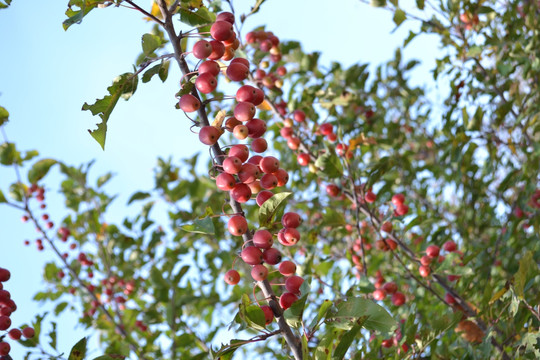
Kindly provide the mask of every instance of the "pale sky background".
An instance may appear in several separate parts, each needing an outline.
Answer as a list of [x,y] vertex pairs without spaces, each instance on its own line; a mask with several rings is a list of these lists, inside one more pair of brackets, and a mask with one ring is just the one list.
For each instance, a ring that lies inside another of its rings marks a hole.
[[[81,110],[82,104],[103,97],[113,78],[131,70],[140,49],[140,37],[151,28],[136,11],[113,7],[95,10],[79,25],[73,25],[66,33],[62,27],[67,1],[15,0],[9,9],[0,11],[0,104],[10,112],[10,121],[5,128],[10,141],[15,142],[19,150],[37,149],[43,157],[56,158],[74,166],[96,158],[92,173],[93,178],[112,170],[116,175],[107,187],[110,194],[119,194],[108,215],[112,221],[121,221],[126,214],[125,204],[130,195],[137,190],[147,190],[153,187],[152,171],[158,157],[179,159],[206,149],[189,130],[189,122],[180,111],[174,109],[178,75],[177,65],[172,63],[169,79],[164,85],[156,77],[148,84],[141,83],[134,97],[127,102],[121,100],[110,118],[105,153],[86,131],[101,119]],[[351,0],[335,2],[322,0],[306,1],[268,0],[263,5],[260,13],[250,18],[244,28],[243,33],[262,23],[283,40],[299,40],[306,51],[322,51],[322,64],[337,61],[347,65],[357,62],[377,64],[390,60],[410,29],[418,29],[418,22],[403,24],[395,33],[391,13]],[[50,251],[38,252],[34,246],[23,246],[24,239],[35,240],[36,235],[32,225],[20,223],[21,213],[0,204],[0,266],[10,270],[13,278],[4,285],[18,305],[18,310],[12,315],[13,327],[33,320],[35,314],[50,309],[30,300],[36,292],[44,290],[42,277],[43,265],[55,257]],[[432,78],[429,72],[434,66],[437,44],[434,39],[424,35],[414,40],[403,53],[406,59],[415,58],[422,61],[422,66],[415,72],[414,83],[429,82]],[[92,333],[75,326],[77,314],[64,314],[59,319],[58,337],[59,349],[67,353],[79,339]],[[61,210],[62,199],[56,194],[58,173],[54,170],[47,184],[51,190],[47,197],[48,211],[56,224],[65,215]],[[0,187],[5,193],[15,178],[12,168],[0,167]],[[13,359],[21,359],[25,350],[11,340]],[[244,13],[253,1],[241,0],[235,2],[237,13]],[[149,0],[138,4],[149,6]]]

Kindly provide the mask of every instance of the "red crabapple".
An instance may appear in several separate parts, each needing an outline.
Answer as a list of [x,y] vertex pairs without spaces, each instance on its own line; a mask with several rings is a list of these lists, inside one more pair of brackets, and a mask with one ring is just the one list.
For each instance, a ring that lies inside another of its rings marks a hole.
[[396,207],[396,211],[395,209],[397,215],[400,216],[406,215],[408,213],[409,207],[405,204],[400,204]]
[[405,200],[405,196],[402,194],[396,194],[392,196],[392,203],[397,207],[399,205],[403,204]]
[[210,43],[212,50],[212,51],[210,55],[208,55],[208,59],[213,60],[218,60],[223,57],[226,51],[226,47],[225,46],[222,42],[214,40],[210,41]]
[[268,147],[267,141],[263,138],[257,138],[253,140],[251,144],[251,148],[254,152],[258,153],[262,153],[266,151]]
[[404,294],[400,292],[395,292],[392,296],[392,303],[396,306],[400,306],[404,304],[406,300]]
[[419,268],[419,274],[423,277],[428,277],[431,271],[429,267],[430,266],[426,266],[422,265]]
[[272,192],[266,190],[259,192],[259,193],[256,198],[256,202],[258,206],[262,206],[264,202],[270,198],[274,195]]
[[306,117],[305,113],[301,110],[295,110],[293,113],[293,117],[295,121],[300,122],[304,122],[306,118]]
[[228,153],[229,157],[234,156],[238,158],[242,163],[246,161],[248,161],[247,160],[249,156],[249,150],[246,145],[240,144],[238,144],[231,147]]
[[288,292],[295,294],[300,294],[300,288],[304,281],[305,280],[301,277],[296,275],[291,275],[293,276],[288,277],[285,282],[285,286]]
[[252,278],[256,281],[263,281],[267,278],[268,274],[268,270],[264,265],[260,264],[253,266],[251,273]]
[[10,352],[11,348],[9,344],[9,343],[3,341],[1,342],[0,343],[0,354],[3,358],[3,356],[8,356],[9,352]]
[[274,317],[273,311],[272,310],[269,306],[265,305],[264,305],[260,307],[263,311],[265,318],[265,324],[268,325],[273,321]]
[[235,177],[230,174],[225,172],[219,174],[216,178],[216,184],[219,189],[223,191],[229,191],[233,188],[236,183]]
[[217,86],[217,80],[211,73],[207,72],[206,73],[200,74],[199,75],[195,81],[195,85],[196,87],[201,93],[208,94],[215,90]]
[[440,249],[438,246],[434,245],[431,245],[426,248],[426,255],[432,258],[435,258],[439,256]]
[[376,194],[375,194],[370,190],[368,190],[365,194],[364,198],[367,203],[373,203],[376,199]]
[[273,173],[276,177],[278,181],[277,186],[283,186],[288,182],[289,176],[286,170],[280,168],[275,172]]
[[329,123],[325,123],[320,125],[319,130],[322,135],[328,135],[333,133],[333,125]]
[[240,63],[231,63],[228,67],[226,71],[226,74],[229,79],[233,81],[242,81],[246,79],[248,77],[249,73],[249,68],[244,65]]
[[281,307],[285,310],[287,309],[298,299],[296,295],[288,292],[281,294],[279,302]]
[[201,64],[198,69],[199,74],[208,73],[215,77],[219,75],[220,71],[220,68],[218,63],[212,60],[208,60],[201,63]]
[[443,249],[448,252],[454,252],[456,249],[457,251],[457,246],[455,242],[451,240],[447,241],[443,244]]
[[194,44],[193,49],[192,51],[194,56],[198,59],[204,59],[208,57],[212,52],[212,47],[210,43],[208,41],[204,40],[199,40]]
[[386,292],[382,289],[376,289],[372,294],[374,299],[378,301],[383,301],[386,296]]
[[280,263],[278,268],[280,273],[284,276],[289,276],[293,275],[296,271],[296,266],[292,261],[288,261],[288,260]]
[[265,250],[262,254],[265,263],[272,265],[275,265],[281,262],[282,256],[278,249],[272,248]]
[[333,184],[328,184],[326,187],[326,192],[329,196],[333,197],[337,197],[339,195],[340,191],[339,187],[337,185]]
[[201,104],[199,100],[194,96],[190,94],[185,94],[180,98],[179,105],[180,109],[184,111],[185,112],[194,112],[198,110],[200,108]]
[[276,172],[279,168],[280,163],[278,159],[272,156],[266,156],[260,161],[259,165],[261,169],[263,172],[268,174]]
[[229,39],[234,36],[234,32],[233,27],[231,23],[227,21],[216,21],[211,27],[210,32],[212,37],[216,40],[221,41],[225,41]]
[[229,219],[228,224],[227,226],[230,233],[235,236],[241,236],[246,233],[248,229],[248,225],[247,221],[244,216],[239,215],[235,215]]
[[0,268],[0,282],[5,282],[9,280],[11,275],[10,274],[9,270],[2,268]]
[[256,111],[255,107],[252,103],[248,102],[240,102],[235,106],[234,111],[234,117],[238,120],[244,122],[246,122],[250,120],[254,117]]
[[425,255],[420,258],[420,262],[423,266],[427,266],[430,265],[433,259],[430,257],[426,255]]
[[249,130],[248,130],[247,126],[243,125],[236,125],[233,130],[233,134],[235,138],[239,140],[243,140],[247,138],[249,134]]
[[262,263],[263,259],[263,254],[260,249],[254,246],[250,246],[243,249],[240,256],[245,263],[251,265],[257,265]]
[[257,118],[254,118],[245,123],[248,128],[249,132],[249,137],[252,138],[258,138],[262,136],[266,131],[267,130],[267,126],[266,122],[262,120]]
[[396,292],[397,290],[397,286],[395,282],[386,282],[382,287],[387,293],[392,294]]
[[309,163],[310,159],[309,154],[305,153],[300,153],[299,155],[298,153],[297,159],[298,163],[302,166],[307,166]]
[[271,233],[267,230],[263,229],[255,232],[252,240],[254,245],[259,248],[264,249],[268,249],[272,247],[273,243],[273,237]]
[[229,12],[222,12],[216,15],[216,21],[226,21],[232,24],[234,24],[235,19],[233,14]]
[[21,338],[22,334],[21,330],[14,328],[8,332],[9,337],[13,340],[19,340]]
[[7,316],[0,316],[0,331],[7,330],[11,325],[11,319]]
[[238,177],[241,182],[247,184],[251,183],[257,180],[260,175],[259,167],[255,165],[250,163],[246,163],[241,166],[240,172],[239,170],[238,175]]
[[300,235],[299,231],[294,228],[285,228],[283,231],[283,236],[286,242],[292,245],[296,244],[300,239]]
[[225,275],[225,282],[230,285],[237,285],[240,280],[240,276],[238,272],[236,270],[232,269],[231,268]]
[[294,212],[286,212],[282,217],[281,221],[282,225],[286,228],[295,228],[299,227],[302,222],[300,215]]
[[240,172],[242,168],[242,162],[238,157],[229,155],[223,162],[223,170],[227,173],[232,175]]
[[252,193],[250,188],[247,184],[239,183],[234,186],[234,187],[230,192],[231,198],[239,203],[244,203],[250,200]]
[[272,174],[266,174],[261,177],[260,182],[261,187],[267,190],[269,190],[273,189],[278,185],[278,181],[276,176]]

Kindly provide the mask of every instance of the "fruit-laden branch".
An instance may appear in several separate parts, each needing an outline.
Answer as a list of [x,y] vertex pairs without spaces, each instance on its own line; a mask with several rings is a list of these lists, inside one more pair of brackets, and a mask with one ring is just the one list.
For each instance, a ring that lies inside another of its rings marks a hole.
[[[299,360],[303,359],[300,341],[293,333],[290,327],[287,323],[283,315],[283,311],[276,297],[268,280],[257,282],[269,304],[277,320],[281,333],[286,341],[292,352],[295,359]],[[167,6],[164,0],[158,0],[157,2],[164,19],[163,26],[173,46],[175,58],[183,75],[188,79],[195,75],[190,71],[187,63],[184,58],[182,49],[180,43],[181,37],[177,35],[172,20],[172,15]],[[217,142],[211,146],[216,162],[221,165],[226,156]],[[210,126],[205,107],[201,106],[197,111],[200,121],[203,126]],[[234,213],[239,214],[243,214],[242,207],[238,202],[231,198],[230,205]],[[249,231],[242,235],[244,242],[248,246],[252,244],[252,233]],[[191,92],[194,97],[201,100],[195,87]]]
[[[485,334],[488,328],[485,322],[481,320],[478,313],[469,304],[463,297],[438,274],[432,274],[432,278],[450,295],[454,298],[457,305],[467,316],[475,318],[478,325]],[[371,222],[375,229],[380,233],[382,225],[382,223],[365,202],[359,200],[358,196],[355,194],[356,190],[356,186],[353,182],[351,186],[352,192],[344,192],[349,201],[356,206],[356,209],[366,216]],[[392,251],[393,255],[403,267],[419,285],[425,288],[432,293],[447,306],[454,308],[454,306],[446,301],[429,285],[424,283],[408,269],[406,265],[396,252]],[[408,247],[392,230],[387,237],[397,243],[411,261],[416,263],[421,264],[413,250]],[[302,141],[302,137],[298,135],[299,143],[299,149],[303,152],[309,155],[310,161],[315,163],[317,156],[310,151],[308,146]],[[509,358],[501,344],[495,339],[491,337],[491,342],[501,353],[502,359],[509,360]],[[285,117],[279,112],[277,106],[268,98],[268,102],[275,115],[284,121]],[[348,176],[344,176],[344,181],[354,181]],[[502,334],[501,330],[495,326],[494,329],[500,334]],[[362,248],[362,259],[366,256]],[[387,247],[386,240],[383,240]]]

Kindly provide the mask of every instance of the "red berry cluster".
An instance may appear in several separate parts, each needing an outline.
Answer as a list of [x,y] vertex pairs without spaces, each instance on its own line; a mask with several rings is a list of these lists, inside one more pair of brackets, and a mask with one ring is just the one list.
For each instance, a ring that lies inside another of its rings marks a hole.
[[406,302],[406,298],[403,293],[398,291],[398,285],[394,282],[386,282],[379,269],[377,272],[377,278],[375,284],[376,290],[372,293],[374,300],[381,301],[385,299],[387,295],[391,295],[391,301],[393,305],[398,306],[402,305]]
[[[17,307],[15,303],[11,298],[11,293],[3,288],[3,283],[9,280],[11,276],[9,270],[0,267],[0,331],[7,331],[11,326],[11,321],[10,317],[12,313],[16,311]],[[6,333],[13,340],[20,340],[22,335],[26,338],[32,338],[34,335],[34,329],[31,327],[26,327],[22,330],[15,328],[13,328]],[[5,334],[0,336],[0,356],[7,356],[11,349],[10,344],[4,340]]]
[[[237,144],[230,147],[224,157],[217,159],[216,167],[218,174],[215,179],[218,189],[229,192],[230,198],[239,203],[246,203],[256,194],[256,202],[259,207],[275,194],[271,190],[285,185],[289,178],[287,171],[281,168],[279,160],[272,156],[260,156],[269,148],[266,140],[262,137],[267,129],[266,122],[255,117],[258,106],[263,103],[265,95],[261,87],[271,88],[280,86],[279,77],[286,74],[286,68],[280,67],[273,73],[268,74],[261,69],[256,69],[254,78],[258,86],[244,85],[238,88],[235,96],[236,102],[232,110],[233,115],[222,122],[200,127],[199,140],[206,145],[214,145],[225,131],[230,131],[237,140],[251,139],[249,145]],[[280,264],[279,271],[286,279],[285,284],[286,292],[280,296],[280,306],[286,310],[298,297],[303,279],[294,275],[297,266],[290,261],[281,262],[282,258],[280,251],[274,247],[274,236],[284,246],[294,246],[300,239],[300,234],[297,228],[302,222],[298,213],[288,212],[280,219],[283,227],[276,235],[264,228],[257,230],[251,238],[247,221],[243,214],[236,214],[230,217],[227,224],[228,231],[234,236],[244,236],[246,240],[239,257],[247,264],[252,266],[251,275],[255,281],[266,281],[269,271],[267,266]],[[216,60],[230,61],[225,71],[226,78],[234,82],[245,81],[250,75],[250,62],[243,58],[234,58],[234,51],[239,45],[233,28],[234,16],[226,12],[218,14],[216,22],[212,25],[210,33],[213,41],[200,40],[194,44],[192,53],[197,59],[204,60],[197,69],[198,74],[195,83],[196,90],[207,95],[217,88],[217,76],[222,72]],[[276,62],[280,60],[279,39],[270,32],[251,32],[246,37],[247,42],[270,54],[270,60]],[[202,105],[196,93],[182,95],[179,102],[179,108],[186,112],[198,111]],[[225,280],[228,284],[235,285],[240,281],[240,274],[232,268],[225,275]],[[268,324],[273,320],[273,313],[269,306],[261,306]]]

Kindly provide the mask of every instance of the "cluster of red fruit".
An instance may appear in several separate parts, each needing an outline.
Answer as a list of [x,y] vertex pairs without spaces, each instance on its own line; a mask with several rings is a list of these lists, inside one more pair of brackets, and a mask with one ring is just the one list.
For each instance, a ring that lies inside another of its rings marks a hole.
[[372,293],[374,300],[381,301],[385,299],[387,295],[391,295],[391,301],[393,305],[397,306],[401,306],[406,302],[406,298],[403,293],[398,291],[398,285],[394,282],[387,282],[378,269],[375,285],[376,290]]
[[[10,274],[9,270],[0,267],[0,331],[7,331],[11,326],[11,321],[10,317],[13,312],[16,311],[17,307],[15,303],[11,298],[11,293],[3,288],[3,283],[10,279]],[[21,330],[16,328],[13,328],[6,333],[13,340],[19,340],[23,336],[26,338],[32,338],[34,335],[34,329],[31,327],[26,327]],[[4,340],[5,334],[0,336],[0,356],[7,356],[11,349],[10,344]]]
[[[255,117],[257,108],[264,102],[265,94],[260,87],[244,85],[237,90],[235,97],[236,103],[233,109],[233,115],[224,121],[217,121],[211,125],[200,127],[199,138],[202,143],[211,146],[216,143],[225,130],[230,131],[237,140],[252,139],[249,145],[237,144],[230,147],[223,158],[217,159],[217,167],[216,185],[220,190],[229,192],[230,198],[239,203],[247,203],[255,193],[258,207],[274,195],[272,189],[285,185],[289,178],[287,171],[281,168],[279,160],[272,156],[264,156],[259,155],[267,150],[268,144],[263,137],[267,128],[266,122]],[[276,235],[264,228],[258,229],[251,238],[244,236],[250,234],[247,221],[243,214],[236,214],[230,217],[227,226],[229,232],[234,236],[243,236],[250,239],[245,242],[240,257],[245,263],[251,266],[251,276],[256,281],[266,281],[269,272],[267,265],[279,265],[279,272],[286,277],[285,286],[287,291],[280,296],[280,304],[283,309],[290,307],[300,294],[300,287],[304,280],[295,274],[296,266],[292,261],[282,261],[281,252],[274,247],[274,235],[283,246],[294,246],[300,239],[300,234],[297,228],[302,222],[298,213],[288,212],[280,219],[283,227]],[[222,52],[220,42],[229,43],[233,49],[237,40],[233,27],[235,17],[230,13],[219,13],[217,19],[211,28],[212,41],[200,40],[194,44],[192,54],[197,58],[203,61],[198,68],[195,86],[198,91],[205,94],[213,92],[217,86],[217,77],[222,70],[216,60],[231,60],[225,71],[226,78],[235,82],[246,80],[250,75],[250,62],[243,58],[234,58],[234,52]],[[280,60],[279,39],[270,32],[251,32],[246,35],[246,42],[270,54],[270,60],[276,62]],[[279,67],[275,73],[267,73],[260,68],[255,71],[254,78],[259,86],[270,88],[280,86],[279,77],[286,74],[285,67]],[[201,103],[196,93],[182,95],[179,102],[179,108],[186,112],[198,111],[201,107]],[[240,281],[240,275],[237,270],[231,269],[225,275],[225,280],[228,284],[235,285]],[[269,306],[261,306],[268,324],[273,321],[274,314]],[[256,153],[250,157],[250,151]]]

